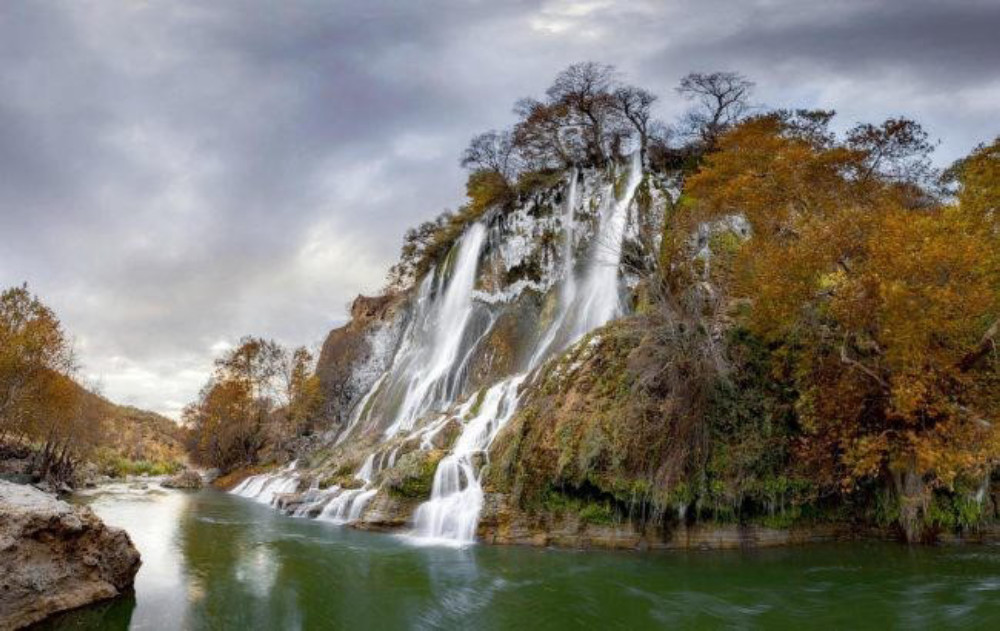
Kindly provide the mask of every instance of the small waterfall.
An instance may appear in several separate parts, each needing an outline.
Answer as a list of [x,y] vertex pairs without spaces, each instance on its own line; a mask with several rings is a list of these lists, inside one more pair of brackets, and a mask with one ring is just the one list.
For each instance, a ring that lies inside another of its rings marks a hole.
[[420,506],[415,513],[413,538],[420,542],[441,543],[464,545],[473,542],[484,498],[481,482],[484,467],[475,462],[476,458],[487,458],[488,450],[498,432],[513,415],[517,407],[517,391],[525,376],[521,375],[499,382],[484,393],[477,415],[468,420],[451,453],[442,459],[435,473],[431,499]]
[[562,329],[568,313],[576,298],[575,247],[574,241],[575,223],[575,213],[577,201],[578,177],[577,169],[573,168],[570,175],[566,205],[563,218],[563,230],[564,234],[563,251],[563,275],[558,312],[538,344],[529,362],[529,368],[537,366],[546,355]]
[[247,478],[229,492],[262,503],[271,505],[277,495],[295,492],[298,488],[301,479],[294,471],[297,462],[293,462],[275,473],[254,475]]
[[[576,174],[572,175],[566,210],[567,233],[564,282],[559,312],[532,354],[529,372],[554,352],[565,348],[590,331],[606,323],[623,312],[620,295],[619,268],[629,206],[643,175],[639,151],[632,155],[624,196],[615,200],[610,187],[605,193],[599,229],[591,248],[588,272],[578,289],[574,277],[573,248],[571,232],[576,193]],[[439,463],[433,483],[431,499],[421,505],[415,513],[413,539],[422,542],[466,545],[473,542],[484,499],[481,481],[485,464],[475,462],[476,458],[486,459],[493,439],[515,412],[518,404],[518,388],[526,377],[526,373],[497,383],[487,391],[476,416],[467,421],[451,453]]]
[[601,223],[597,237],[592,245],[588,272],[580,288],[580,298],[572,308],[576,317],[569,342],[573,342],[592,330],[623,314],[619,282],[619,271],[623,242],[628,216],[628,208],[643,177],[640,152],[636,151],[632,156],[624,196],[611,202],[614,197],[611,190],[606,197],[609,201],[601,217]]

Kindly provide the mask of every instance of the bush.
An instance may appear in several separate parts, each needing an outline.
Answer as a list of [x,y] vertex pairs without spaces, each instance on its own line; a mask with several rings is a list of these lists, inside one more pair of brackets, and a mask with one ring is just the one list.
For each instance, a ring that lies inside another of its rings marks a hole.
[[173,475],[184,468],[182,463],[175,461],[166,461],[158,460],[154,461],[142,459],[138,460],[132,460],[124,457],[106,448],[99,449],[94,459],[100,474],[115,478],[120,478],[128,476],[152,476]]

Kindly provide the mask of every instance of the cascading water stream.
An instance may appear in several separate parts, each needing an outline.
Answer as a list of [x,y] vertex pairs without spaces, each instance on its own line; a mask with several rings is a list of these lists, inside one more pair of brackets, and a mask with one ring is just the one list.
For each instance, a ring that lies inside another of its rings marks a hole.
[[416,421],[430,411],[448,406],[462,393],[465,364],[473,346],[483,338],[483,332],[476,329],[467,333],[474,313],[473,294],[479,260],[487,235],[486,227],[479,223],[469,227],[456,245],[443,266],[426,274],[418,289],[412,316],[390,367],[355,407],[347,428],[338,439],[338,443],[369,419],[373,409],[386,402],[392,406],[392,422],[384,432],[386,438],[411,429]]
[[599,231],[592,245],[588,271],[579,290],[579,299],[572,307],[575,318],[567,346],[590,331],[623,314],[620,291],[619,272],[623,242],[628,216],[628,208],[643,177],[640,153],[636,151],[631,158],[627,183],[622,197],[611,202],[614,197],[609,190],[609,203],[602,214]]
[[[463,428],[450,453],[441,460],[434,475],[431,498],[416,510],[411,540],[462,546],[473,542],[484,500],[481,481],[493,440],[518,409],[519,388],[534,368],[587,333],[623,313],[620,291],[619,268],[629,206],[643,175],[638,153],[631,159],[624,194],[616,199],[613,185],[603,190],[597,231],[591,242],[583,276],[577,279],[574,236],[579,174],[574,170],[570,177],[562,224],[564,234],[561,284],[557,312],[536,343],[524,373],[503,380],[465,402],[457,412]],[[468,227],[442,267],[427,274],[418,288],[412,313],[390,364],[353,409],[347,427],[337,439],[337,445],[359,427],[371,428],[372,409],[384,402],[395,405],[392,424],[383,432],[387,439],[408,430],[434,410],[448,410],[463,393],[466,365],[495,322],[495,315],[474,318],[474,288],[487,231],[481,222]],[[339,524],[357,521],[378,491],[375,481],[380,470],[394,466],[402,444],[398,443],[391,449],[382,447],[369,455],[355,475],[361,487],[320,489],[316,481],[303,495],[294,516],[309,516]],[[233,493],[273,505],[277,496],[297,491],[301,482],[294,463],[276,473],[252,476],[235,488]],[[445,413],[408,436],[419,441],[419,449],[431,449],[434,437],[456,417]]]
[[559,310],[548,329],[542,337],[529,361],[529,369],[539,364],[546,355],[561,330],[572,305],[576,298],[575,247],[574,242],[575,212],[577,200],[578,173],[575,167],[570,174],[567,198],[563,219],[564,240],[563,245],[563,276],[560,294]]
[[432,342],[426,363],[416,367],[416,372],[412,374],[406,394],[396,420],[386,431],[386,435],[390,436],[401,430],[409,430],[417,418],[433,406],[435,390],[441,390],[439,398],[447,398],[452,374],[450,370],[456,363],[464,333],[472,312],[472,297],[479,257],[486,235],[486,228],[478,223],[471,226],[462,239],[454,265],[454,271],[445,288],[445,274],[441,275],[440,286],[443,296],[434,315]]
[[486,458],[489,446],[499,431],[516,411],[518,388],[526,376],[519,375],[500,382],[488,389],[482,397],[478,412],[465,425],[450,454],[444,457],[438,465],[433,482],[431,499],[419,506],[414,516],[415,529],[411,538],[417,542],[464,545],[473,541],[484,498],[481,482],[483,467],[474,462],[477,457]]
[[[450,454],[439,463],[433,482],[431,499],[416,509],[411,539],[419,542],[465,545],[473,543],[484,499],[481,481],[484,467],[474,461],[478,457],[486,459],[493,439],[515,412],[519,403],[518,389],[528,372],[500,382],[485,391],[478,413],[467,421]],[[566,210],[567,226],[564,281],[559,312],[533,352],[529,367],[529,372],[554,352],[565,348],[590,331],[622,314],[619,280],[619,269],[629,205],[642,178],[641,160],[637,151],[630,162],[627,184],[623,196],[615,200],[611,190],[606,191],[598,232],[592,244],[588,271],[580,287],[576,286],[572,253],[572,220],[576,199],[576,173],[572,174]]]

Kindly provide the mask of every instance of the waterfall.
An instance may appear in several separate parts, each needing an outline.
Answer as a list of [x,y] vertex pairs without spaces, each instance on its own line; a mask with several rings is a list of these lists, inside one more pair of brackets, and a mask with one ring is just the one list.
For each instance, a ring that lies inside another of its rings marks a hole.
[[576,318],[569,340],[570,344],[590,331],[621,315],[623,311],[620,294],[619,277],[623,239],[628,218],[628,208],[643,176],[640,153],[636,151],[632,155],[627,182],[624,193],[620,199],[613,199],[612,190],[606,197],[608,201],[602,214],[599,231],[592,245],[588,272],[580,288],[579,299],[572,308]]
[[[427,273],[418,288],[411,318],[402,336],[401,344],[391,365],[355,407],[347,427],[338,439],[338,444],[371,417],[373,409],[392,414],[393,421],[384,432],[386,438],[411,429],[416,421],[429,412],[446,407],[462,394],[465,364],[490,324],[472,327],[475,309],[473,298],[478,262],[486,240],[486,227],[479,222],[468,228],[449,254],[442,266]],[[385,410],[380,405],[386,405],[395,409]]]
[[272,504],[276,496],[286,493],[292,493],[297,490],[300,480],[298,475],[293,472],[297,463],[294,461],[275,473],[254,475],[248,477],[230,491],[233,494],[267,504]]
[[485,467],[476,465],[475,458],[488,458],[488,450],[497,433],[513,415],[517,407],[517,391],[526,376],[521,375],[501,381],[487,390],[475,416],[467,421],[450,454],[444,457],[438,465],[433,482],[431,499],[418,507],[414,517],[415,528],[411,539],[422,542],[464,545],[473,542],[484,498],[481,482]]
[[555,317],[538,344],[529,362],[529,368],[536,366],[546,356],[549,349],[562,329],[568,313],[576,298],[575,245],[574,246],[575,210],[577,201],[578,173],[575,167],[571,172],[569,182],[566,205],[563,217],[563,277],[559,300],[559,308]]
[[443,287],[446,275],[441,273],[439,283],[443,294],[432,315],[429,353],[421,353],[423,361],[410,364],[409,381],[404,400],[394,422],[385,432],[388,437],[402,430],[409,430],[421,415],[438,404],[450,401],[455,394],[454,371],[464,334],[472,312],[472,296],[479,257],[486,235],[486,228],[478,222],[469,228],[462,239],[447,287]]
[[[441,460],[435,472],[430,499],[417,507],[410,540],[462,546],[473,542],[484,502],[482,477],[487,471],[489,450],[496,436],[516,412],[519,402],[519,389],[530,373],[548,358],[570,346],[588,332],[623,314],[620,273],[621,255],[631,201],[643,175],[638,152],[633,155],[625,175],[625,186],[618,197],[612,184],[601,188],[596,230],[584,260],[576,261],[576,214],[581,207],[595,208],[588,191],[581,205],[577,170],[570,173],[561,221],[562,259],[558,272],[558,302],[551,320],[535,343],[523,372],[499,381],[475,397],[467,398],[456,413],[448,411],[465,394],[467,365],[483,340],[487,338],[498,315],[475,292],[479,263],[486,245],[487,227],[482,223],[471,224],[450,251],[443,263],[423,276],[391,362],[352,409],[346,428],[336,440],[338,445],[355,432],[371,432],[380,419],[393,419],[383,433],[384,441],[406,432],[406,441],[378,447],[368,455],[354,476],[362,485],[355,489],[336,486],[322,490],[315,481],[302,496],[293,514],[343,524],[358,521],[378,491],[376,480],[380,470],[394,466],[403,444],[413,440],[421,450],[432,450],[435,437],[457,418],[463,426],[450,453]],[[279,494],[297,491],[301,481],[293,463],[278,472],[250,477],[231,492],[272,505]],[[530,231],[517,235],[519,245],[528,242]],[[417,422],[433,414],[436,418],[415,428]],[[506,259],[506,270],[517,264]]]
[[[565,242],[564,277],[559,312],[533,352],[529,372],[554,352],[565,348],[588,332],[606,323],[623,312],[620,295],[619,269],[629,205],[643,176],[639,152],[635,152],[631,158],[624,194],[615,200],[612,186],[605,193],[598,232],[591,246],[589,267],[581,285],[577,288],[574,273],[572,232],[576,192],[576,173],[572,175],[565,212],[567,237]],[[486,391],[477,414],[466,422],[451,452],[438,465],[433,482],[431,498],[416,510],[411,539],[420,542],[466,545],[473,542],[484,500],[481,480],[485,466],[476,462],[476,458],[486,459],[492,440],[516,411],[518,403],[518,388],[526,377],[526,372],[499,382]]]

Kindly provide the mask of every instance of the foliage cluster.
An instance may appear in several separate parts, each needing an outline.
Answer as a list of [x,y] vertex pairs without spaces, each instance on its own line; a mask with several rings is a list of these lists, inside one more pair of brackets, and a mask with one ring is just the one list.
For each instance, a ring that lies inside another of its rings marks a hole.
[[713,146],[717,137],[747,113],[753,84],[735,72],[692,73],[683,78],[677,91],[695,103],[677,129],[687,142],[677,147],[669,145],[670,129],[652,116],[652,108],[658,97],[646,89],[623,82],[614,66],[591,62],[570,65],[557,75],[542,99],[522,98],[513,106],[517,121],[510,129],[488,131],[474,137],[462,155],[461,164],[470,171],[467,186],[468,202],[455,213],[447,211],[405,233],[399,261],[389,272],[389,288],[394,290],[404,288],[443,260],[468,224],[480,220],[489,208],[508,209],[518,199],[563,180],[565,171],[572,167],[602,167],[622,159],[629,150],[640,150],[645,163],[655,167],[670,169],[696,164],[699,156]]
[[313,357],[303,346],[290,351],[273,341],[246,336],[238,346],[217,359],[214,374],[203,388],[197,401],[184,408],[184,422],[189,431],[189,449],[196,462],[228,471],[235,468],[257,465],[265,454],[279,457],[289,450],[295,438],[313,432],[322,407],[322,395],[318,378],[313,374]]
[[0,442],[26,446],[33,453],[31,474],[37,478],[71,483],[82,462],[93,462],[99,465],[114,460],[116,470],[133,461],[152,460],[171,467],[184,458],[179,429],[171,420],[149,412],[115,405],[75,382],[76,367],[71,344],[56,314],[25,286],[8,288],[0,294]]

